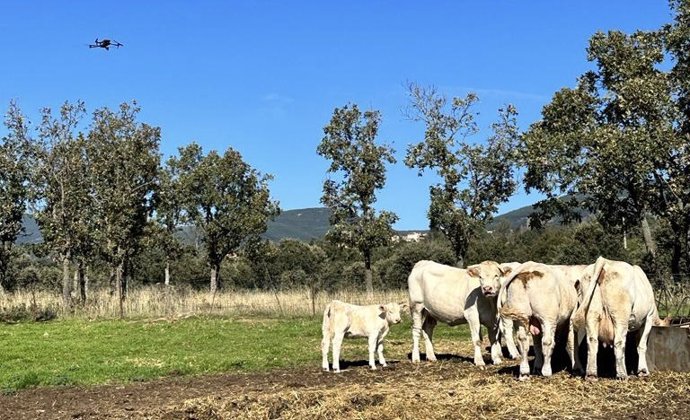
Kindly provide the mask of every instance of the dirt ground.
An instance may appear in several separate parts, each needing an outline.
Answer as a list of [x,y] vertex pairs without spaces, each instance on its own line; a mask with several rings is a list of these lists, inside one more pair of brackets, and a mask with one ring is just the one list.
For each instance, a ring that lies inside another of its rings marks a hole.
[[[290,418],[546,418],[686,418],[690,412],[690,373],[655,372],[648,378],[632,378],[625,382],[605,377],[593,382],[574,377],[562,369],[550,378],[534,377],[525,383],[517,380],[517,366],[515,362],[478,369],[465,357],[442,355],[437,362],[414,365],[407,360],[392,360],[387,368],[370,372],[364,360],[342,364],[345,370],[339,374],[321,372],[319,365],[260,373],[167,378],[155,381],[118,385],[29,389],[12,395],[0,396],[0,419],[187,419]],[[460,354],[471,354],[468,347]]]

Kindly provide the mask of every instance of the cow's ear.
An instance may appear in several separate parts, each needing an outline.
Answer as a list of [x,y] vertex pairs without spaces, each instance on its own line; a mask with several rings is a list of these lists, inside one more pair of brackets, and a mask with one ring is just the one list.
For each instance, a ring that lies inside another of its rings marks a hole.
[[406,302],[401,302],[403,303],[399,303],[400,310],[403,311],[408,310],[409,308],[409,304]]
[[580,291],[581,283],[581,279],[578,278],[575,282],[574,286],[576,290],[577,291],[579,292]]
[[506,276],[512,272],[512,268],[510,267],[506,267],[501,269],[499,266],[499,270],[501,271],[502,276]]
[[379,310],[382,312],[386,312],[387,310],[386,305],[379,305]]
[[468,274],[473,277],[479,277],[479,269],[476,267],[472,267],[468,269]]

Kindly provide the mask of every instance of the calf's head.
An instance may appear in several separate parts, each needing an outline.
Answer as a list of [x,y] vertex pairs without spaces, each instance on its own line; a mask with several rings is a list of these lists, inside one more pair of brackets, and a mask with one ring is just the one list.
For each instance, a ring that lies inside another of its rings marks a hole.
[[477,278],[479,278],[481,291],[486,297],[493,297],[497,295],[499,291],[504,279],[511,271],[510,267],[503,268],[497,263],[493,261],[485,261],[469,267],[467,271],[470,276]]
[[393,324],[397,324],[401,322],[401,311],[407,309],[408,305],[405,303],[401,304],[395,303],[386,303],[388,304],[378,306],[381,313],[381,317],[387,320],[388,323]]

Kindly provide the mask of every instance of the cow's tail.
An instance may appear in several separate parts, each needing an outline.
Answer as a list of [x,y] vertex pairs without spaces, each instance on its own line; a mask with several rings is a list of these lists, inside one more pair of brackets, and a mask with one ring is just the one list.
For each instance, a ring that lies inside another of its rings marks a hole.
[[588,287],[583,296],[582,304],[580,304],[572,318],[573,326],[578,330],[584,327],[586,315],[590,305],[603,268],[607,260],[601,256],[596,261],[593,274],[590,280]]
[[330,333],[331,318],[332,310],[332,302],[326,306],[326,307],[324,311],[322,323],[322,334],[325,336]]
[[509,276],[501,287],[497,299],[497,311],[496,322],[499,323],[501,317],[509,318],[523,323],[527,326],[529,323],[529,316],[530,314],[507,303],[507,292],[509,287],[517,276],[522,272],[523,266],[526,264],[522,264],[521,266],[511,272]]

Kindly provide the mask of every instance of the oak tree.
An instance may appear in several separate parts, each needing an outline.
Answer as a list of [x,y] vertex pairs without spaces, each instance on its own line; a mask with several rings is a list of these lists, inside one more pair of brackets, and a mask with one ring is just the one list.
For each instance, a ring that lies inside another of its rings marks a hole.
[[329,241],[359,250],[363,256],[365,268],[365,287],[369,295],[373,294],[372,273],[372,253],[375,248],[389,244],[393,233],[391,225],[399,219],[394,213],[387,211],[377,212],[372,205],[376,202],[376,191],[384,187],[386,179],[386,163],[395,163],[394,152],[389,145],[377,145],[375,141],[381,119],[379,111],[360,111],[357,105],[347,105],[341,108],[336,108],[328,125],[323,128],[324,136],[317,148],[317,153],[330,161],[328,173],[336,175],[336,179],[328,179],[324,182],[321,202],[331,210],[331,227],[326,236]]

